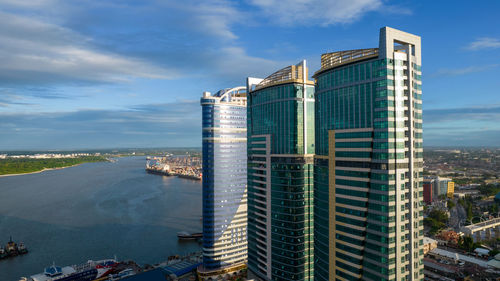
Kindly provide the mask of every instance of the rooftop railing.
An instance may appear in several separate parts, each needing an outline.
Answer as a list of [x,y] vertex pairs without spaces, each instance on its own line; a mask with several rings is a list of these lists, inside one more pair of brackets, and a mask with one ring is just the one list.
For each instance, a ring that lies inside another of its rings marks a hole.
[[307,80],[308,70],[306,67],[305,71],[306,77],[304,77],[303,72],[304,65],[302,63],[298,63],[300,64],[288,66],[275,72],[267,77],[258,84],[255,88],[255,90],[261,89],[267,87],[278,84],[286,83],[290,82],[309,83],[314,83]]
[[359,60],[368,57],[373,57],[378,55],[379,48],[370,48],[368,49],[362,49],[343,51],[336,52],[323,54],[321,57],[321,68],[318,72],[331,68],[337,65]]

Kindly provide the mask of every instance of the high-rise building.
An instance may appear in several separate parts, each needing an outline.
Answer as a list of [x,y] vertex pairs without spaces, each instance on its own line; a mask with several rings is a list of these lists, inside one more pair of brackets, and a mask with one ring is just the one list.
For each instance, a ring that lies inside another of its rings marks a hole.
[[247,78],[248,105],[248,269],[259,278],[265,280],[313,280],[313,165],[314,143],[314,83],[308,80],[306,62],[304,61],[296,65],[289,66],[278,71],[264,79]]
[[316,126],[314,190],[315,214],[314,218],[315,280],[423,280],[423,195],[422,178],[423,170],[422,125],[421,50],[420,37],[384,26],[380,31],[379,48],[343,51],[323,54],[321,58],[321,69],[315,73]]
[[433,178],[425,177],[423,181],[423,189],[424,195],[423,193],[424,202],[427,204],[431,204],[435,197],[436,180]]
[[203,281],[211,277],[237,271],[246,268],[247,254],[247,168],[246,87],[237,87],[235,88],[222,90],[213,95],[205,91],[201,99],[202,111],[202,143],[203,157],[202,161],[203,185],[203,265],[198,268],[198,274]]
[[432,180],[433,184],[434,192],[434,196],[435,198],[444,197],[452,198],[454,193],[454,182],[449,178],[445,178],[437,176],[429,176],[424,179],[424,185],[426,180]]

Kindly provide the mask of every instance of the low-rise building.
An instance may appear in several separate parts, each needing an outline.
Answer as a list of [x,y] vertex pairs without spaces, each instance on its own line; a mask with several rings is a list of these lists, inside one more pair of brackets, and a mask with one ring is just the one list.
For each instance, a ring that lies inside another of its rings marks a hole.
[[438,244],[437,240],[431,239],[433,238],[426,237],[425,236],[423,240],[424,246],[423,244],[424,255],[425,255],[430,251],[436,248],[437,248]]

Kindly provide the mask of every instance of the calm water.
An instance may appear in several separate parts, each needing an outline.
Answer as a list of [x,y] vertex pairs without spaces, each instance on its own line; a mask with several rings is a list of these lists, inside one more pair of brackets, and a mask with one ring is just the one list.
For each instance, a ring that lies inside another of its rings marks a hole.
[[118,158],[116,163],[89,163],[74,167],[34,174],[0,178],[0,243],[4,245],[12,234],[13,240],[25,242],[30,252],[26,255],[0,261],[0,281],[18,280],[22,276],[27,276],[42,272],[44,267],[52,264],[67,265],[83,263],[89,259],[97,260],[116,256],[120,260],[132,259],[139,264],[154,263],[164,260],[170,255],[187,253],[200,250],[201,246],[195,242],[179,243],[175,234],[180,231],[201,231],[201,182],[184,179],[146,174],[144,170],[145,157]]

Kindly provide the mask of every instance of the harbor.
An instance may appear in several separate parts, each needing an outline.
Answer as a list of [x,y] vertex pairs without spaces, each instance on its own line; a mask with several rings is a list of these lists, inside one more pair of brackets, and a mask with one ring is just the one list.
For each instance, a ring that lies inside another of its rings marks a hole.
[[97,261],[89,260],[82,264],[66,266],[60,266],[53,264],[45,268],[43,272],[26,277],[21,277],[18,281],[54,281],[58,280],[71,281],[114,281],[118,280],[137,281],[143,280],[154,281],[160,281],[169,280],[173,281],[182,280],[195,280],[196,272],[196,268],[202,264],[202,252],[194,252],[181,256],[177,255],[168,257],[167,260],[151,265],[140,266],[134,261],[117,261],[116,258]]
[[[69,265],[81,264],[89,260],[99,260],[108,259],[116,255],[119,261],[133,261],[145,271],[150,270],[150,266],[165,260],[172,256],[185,256],[190,253],[200,251],[202,246],[196,241],[178,241],[177,232],[195,233],[201,231],[201,182],[175,177],[162,177],[144,173],[145,156],[115,158],[116,162],[87,163],[69,169],[55,170],[37,174],[0,178],[0,232],[7,237],[0,237],[0,246],[5,246],[11,234],[14,242],[19,245],[22,241],[30,253],[0,260],[0,281],[14,281],[40,273],[53,264],[63,267]],[[136,276],[152,276],[155,272]]]
[[195,180],[202,180],[201,163],[201,159],[198,157],[187,155],[176,155],[168,154],[163,157],[148,157],[147,159],[145,171],[149,173],[166,176],[177,176],[177,177]]

